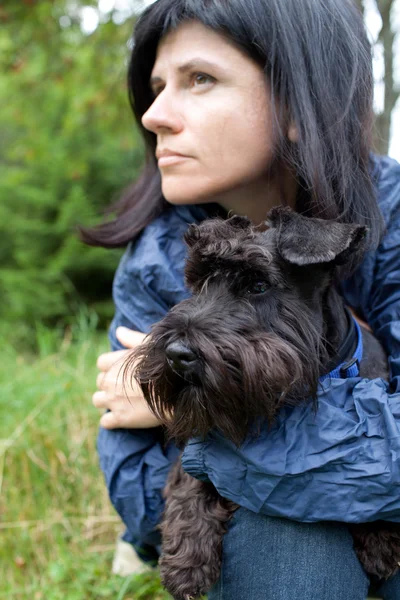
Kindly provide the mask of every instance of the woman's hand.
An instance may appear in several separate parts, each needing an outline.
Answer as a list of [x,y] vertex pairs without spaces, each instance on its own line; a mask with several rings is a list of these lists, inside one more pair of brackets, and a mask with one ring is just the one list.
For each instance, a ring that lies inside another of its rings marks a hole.
[[92,402],[96,408],[110,411],[104,413],[100,420],[100,425],[106,429],[123,428],[151,428],[161,425],[160,421],[151,412],[144,398],[140,387],[129,377],[123,383],[123,365],[130,353],[130,349],[136,348],[144,341],[145,334],[119,326],[116,331],[116,336],[120,343],[129,349],[101,354],[98,359],[97,366],[100,372],[97,377],[97,387],[99,391],[95,392],[92,398]]

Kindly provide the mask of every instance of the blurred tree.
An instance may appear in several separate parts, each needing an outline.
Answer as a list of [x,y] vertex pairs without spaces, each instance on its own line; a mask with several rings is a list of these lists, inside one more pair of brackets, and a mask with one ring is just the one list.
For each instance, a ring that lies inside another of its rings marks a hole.
[[0,7],[0,129],[0,291],[2,300],[0,312],[1,319],[34,321],[44,319],[65,323],[81,302],[91,305],[105,318],[111,315],[111,283],[120,252],[83,247],[75,233],[76,224],[93,224],[98,216],[127,183],[136,177],[143,160],[141,143],[135,130],[127,98],[125,78],[128,43],[133,25],[133,18],[117,25],[112,20],[112,13],[106,16],[92,35],[85,35],[80,28],[79,2],[62,0],[24,0],[20,2],[3,2]]
[[[121,252],[83,247],[75,233],[76,224],[93,224],[101,212],[128,182],[136,178],[143,160],[143,149],[133,122],[127,98],[125,78],[129,42],[136,13],[143,7],[144,0],[127,0],[125,13],[117,2],[101,0],[2,0],[0,7],[0,289],[1,296],[0,318],[12,321],[45,319],[65,323],[74,313],[81,302],[94,307],[104,320],[110,317],[112,310],[110,295],[111,281]],[[399,94],[393,76],[393,51],[394,31],[391,22],[394,0],[375,0],[382,18],[382,27],[378,42],[383,46],[385,67],[385,107],[376,120],[379,132],[378,151],[387,154],[391,116]],[[99,24],[90,36],[82,30],[82,12],[90,10]],[[356,0],[362,9],[364,0]]]
[[[382,83],[384,87],[384,97],[383,110],[377,114],[376,121],[375,150],[381,154],[388,154],[393,113],[400,94],[400,87],[395,78],[394,60],[396,31],[393,23],[393,19],[395,4],[395,0],[374,0],[382,22],[376,45],[381,46],[384,66]],[[361,11],[365,13],[365,0],[356,0]]]

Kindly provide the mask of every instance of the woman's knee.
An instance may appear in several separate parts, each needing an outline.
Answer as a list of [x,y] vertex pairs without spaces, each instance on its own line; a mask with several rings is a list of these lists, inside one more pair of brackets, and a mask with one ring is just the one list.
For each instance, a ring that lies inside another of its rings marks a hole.
[[232,519],[229,530],[224,539],[223,562],[220,580],[209,596],[210,600],[293,600],[316,597],[320,600],[335,600],[339,599],[366,600],[369,582],[354,552],[350,533],[345,525],[333,523],[304,524],[282,519],[260,516],[241,507]]
[[374,589],[378,590],[377,591],[377,597],[381,598],[384,600],[400,600],[400,571],[398,573],[386,581],[382,582],[380,585],[376,585]]

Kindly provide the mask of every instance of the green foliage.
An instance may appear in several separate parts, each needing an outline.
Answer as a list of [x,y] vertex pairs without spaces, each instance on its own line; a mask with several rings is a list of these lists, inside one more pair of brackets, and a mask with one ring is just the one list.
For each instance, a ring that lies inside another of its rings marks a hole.
[[94,332],[96,322],[83,313],[66,337],[53,328],[38,327],[36,346],[41,349],[40,358],[18,353],[11,345],[4,348],[0,365],[0,515],[0,598],[11,600],[96,600],[103,598],[117,600],[166,600],[171,597],[162,591],[157,572],[125,579],[110,573],[115,540],[124,527],[110,504],[103,477],[99,470],[96,443],[99,414],[91,403],[96,373],[96,356],[107,349],[106,335]]
[[91,36],[83,35],[78,20],[72,18],[70,26],[61,27],[59,19],[68,11],[68,0],[26,0],[2,3],[0,10],[0,268],[1,319],[32,324],[38,320],[65,324],[83,303],[93,307],[103,319],[111,316],[111,281],[121,252],[86,247],[77,238],[76,225],[91,225],[99,221],[99,216],[126,184],[136,178],[143,159],[142,145],[135,128],[127,97],[125,78],[129,39],[133,28],[132,18],[119,26],[110,20],[102,23]]

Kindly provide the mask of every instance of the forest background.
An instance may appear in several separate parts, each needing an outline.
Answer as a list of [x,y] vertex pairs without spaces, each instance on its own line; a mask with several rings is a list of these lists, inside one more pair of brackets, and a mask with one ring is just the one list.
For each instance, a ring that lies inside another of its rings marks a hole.
[[[83,247],[76,234],[77,225],[91,225],[100,221],[101,213],[138,174],[143,163],[143,148],[127,101],[126,72],[134,22],[147,2],[143,0],[0,0],[0,335],[2,351],[0,369],[0,598],[89,600],[103,598],[146,600],[168,597],[161,591],[156,573],[125,579],[109,575],[115,539],[123,527],[109,503],[96,454],[96,439],[99,415],[89,402],[95,387],[96,357],[108,348],[106,329],[112,315],[111,284],[122,251]],[[400,158],[400,148],[396,143],[396,105],[399,95],[398,60],[400,0],[359,0],[374,44],[376,87],[376,150]]]

